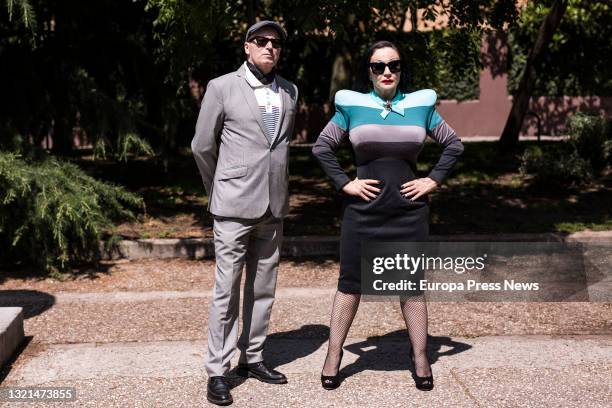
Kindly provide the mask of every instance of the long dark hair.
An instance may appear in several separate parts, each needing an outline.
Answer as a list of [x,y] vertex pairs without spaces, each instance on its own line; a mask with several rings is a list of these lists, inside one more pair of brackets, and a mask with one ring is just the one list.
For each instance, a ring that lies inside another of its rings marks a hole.
[[392,41],[382,40],[374,43],[368,48],[363,61],[364,66],[363,71],[365,74],[365,83],[370,91],[372,88],[372,84],[370,80],[370,72],[369,63],[372,56],[377,50],[384,48],[391,48],[397,52],[402,62],[402,69],[399,80],[398,90],[402,92],[408,92],[408,80],[409,76],[408,69],[408,65],[403,53]]

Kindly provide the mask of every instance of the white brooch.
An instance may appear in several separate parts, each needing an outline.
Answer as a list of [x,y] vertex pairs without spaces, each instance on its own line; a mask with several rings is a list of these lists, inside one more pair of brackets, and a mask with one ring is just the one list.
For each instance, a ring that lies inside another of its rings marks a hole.
[[390,100],[389,100],[384,104],[384,108],[380,115],[381,115],[382,118],[385,119],[392,109],[392,104]]

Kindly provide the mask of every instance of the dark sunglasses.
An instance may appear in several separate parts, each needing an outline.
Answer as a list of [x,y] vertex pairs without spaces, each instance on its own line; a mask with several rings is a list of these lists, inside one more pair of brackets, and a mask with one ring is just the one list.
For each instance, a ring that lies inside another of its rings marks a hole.
[[384,73],[387,66],[388,66],[391,73],[397,73],[401,71],[401,60],[392,60],[387,63],[381,62],[371,62],[368,64],[370,68],[375,75],[380,75]]
[[252,42],[256,44],[259,48],[265,47],[268,43],[269,42],[271,42],[272,46],[274,49],[278,49],[282,48],[283,43],[282,40],[278,39],[268,38],[259,36],[251,39],[250,42]]

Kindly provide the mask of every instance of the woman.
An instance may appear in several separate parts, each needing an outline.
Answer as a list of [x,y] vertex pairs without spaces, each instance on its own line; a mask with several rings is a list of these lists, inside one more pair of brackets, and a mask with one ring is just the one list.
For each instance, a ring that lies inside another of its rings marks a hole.
[[[366,57],[368,77],[374,87],[368,94],[342,90],[335,95],[335,115],[323,130],[313,148],[313,153],[338,190],[346,193],[341,231],[340,274],[331,316],[328,350],[321,376],[322,386],[326,389],[334,389],[340,385],[338,373],[342,357],[342,348],[361,299],[360,262],[361,241],[426,241],[428,237],[429,200],[427,194],[435,190],[448,175],[463,150],[461,141],[435,110],[436,92],[428,89],[406,94],[398,90],[403,65],[398,48],[392,42],[380,41],[371,46]],[[427,356],[427,311],[424,294],[400,299],[400,304],[411,342],[414,367],[413,377],[417,388],[427,390],[433,389],[433,378]],[[443,153],[428,177],[416,178],[416,160],[427,134],[444,147]],[[357,177],[351,181],[337,161],[335,150],[347,136],[351,143],[356,157]]]

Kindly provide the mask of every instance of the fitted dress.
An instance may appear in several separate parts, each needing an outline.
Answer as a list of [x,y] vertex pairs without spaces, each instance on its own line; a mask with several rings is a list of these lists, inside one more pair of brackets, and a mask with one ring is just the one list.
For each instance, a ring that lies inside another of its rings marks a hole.
[[339,291],[346,293],[361,293],[361,242],[374,241],[384,242],[399,241],[427,241],[429,232],[429,198],[426,194],[413,201],[401,195],[401,185],[416,178],[416,168],[417,158],[423,147],[427,135],[444,147],[440,159],[427,176],[440,183],[445,180],[463,151],[463,145],[453,129],[444,121],[435,108],[437,95],[433,90],[426,89],[406,94],[398,91],[390,103],[383,100],[374,92],[362,93],[346,90],[337,91],[335,98],[335,114],[319,136],[312,151],[324,170],[339,191],[351,180],[339,164],[335,151],[347,136],[353,148],[358,179],[378,179],[381,191],[376,198],[367,201],[357,196],[345,195],[341,228]]

